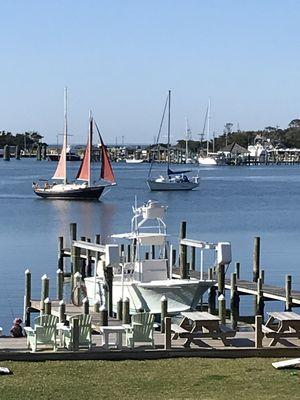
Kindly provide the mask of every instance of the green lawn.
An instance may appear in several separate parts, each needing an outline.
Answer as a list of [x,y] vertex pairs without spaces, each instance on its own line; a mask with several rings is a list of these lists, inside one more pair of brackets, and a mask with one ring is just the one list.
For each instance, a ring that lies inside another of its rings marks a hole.
[[98,361],[86,361],[60,362],[56,361],[42,362],[1,362],[0,366],[6,366],[13,371],[13,375],[7,376],[0,376],[0,400],[21,399],[27,400],[36,399],[42,400],[79,399],[85,400],[108,399],[216,399],[220,400],[241,399],[286,399],[291,400],[300,398],[300,370],[276,370],[271,366],[272,359],[240,359],[234,360],[188,358],[180,359],[153,361],[124,361],[120,362]]

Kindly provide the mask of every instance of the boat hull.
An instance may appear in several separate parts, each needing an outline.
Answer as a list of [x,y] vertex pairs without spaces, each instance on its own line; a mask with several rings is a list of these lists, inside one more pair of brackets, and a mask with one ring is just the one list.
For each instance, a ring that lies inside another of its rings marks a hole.
[[198,187],[199,186],[199,182],[158,182],[154,180],[147,180],[147,184],[150,190],[153,191],[183,191],[192,190]]
[[45,199],[66,200],[98,200],[103,192],[106,186],[98,186],[96,187],[90,187],[84,188],[72,189],[61,191],[56,191],[48,189],[44,189],[40,188],[34,189],[35,194],[40,197]]
[[[163,281],[153,281],[148,283],[134,282],[124,282],[123,286],[121,281],[113,281],[113,308],[116,313],[118,299],[128,297],[130,301],[130,312],[134,313],[141,309],[156,314],[160,314],[161,310],[161,298],[164,294],[168,300],[168,313],[174,315],[194,308],[198,305],[202,295],[212,286],[213,281],[208,281],[174,279]],[[86,278],[85,283],[89,300],[91,305],[98,301],[103,305],[104,299],[103,282],[101,278],[96,278],[96,286],[94,278]]]
[[[81,157],[75,154],[69,154],[69,152],[66,156],[66,160],[69,161],[81,161]],[[50,161],[59,161],[60,155],[58,154],[48,154],[47,157]]]

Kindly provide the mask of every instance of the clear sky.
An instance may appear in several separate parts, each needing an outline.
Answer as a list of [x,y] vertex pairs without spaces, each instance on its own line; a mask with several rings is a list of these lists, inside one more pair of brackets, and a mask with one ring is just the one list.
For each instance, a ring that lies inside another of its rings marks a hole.
[[221,132],[226,122],[239,123],[241,129],[259,129],[269,125],[287,126],[291,119],[300,116],[300,22],[300,1],[294,0],[235,0],[118,0],[72,0],[21,0],[7,1],[1,0],[0,5],[1,26],[0,41],[0,130],[19,132],[38,129],[48,143],[55,143],[57,134],[63,131],[63,89],[66,84],[69,89],[69,125],[73,143],[84,143],[88,124],[88,112],[91,107],[107,143],[113,143],[124,135],[125,142],[150,143],[157,132],[164,102],[169,88],[172,90],[172,141],[183,136],[187,115],[195,140],[202,129],[206,105],[210,96],[212,105],[211,120],[212,131]]

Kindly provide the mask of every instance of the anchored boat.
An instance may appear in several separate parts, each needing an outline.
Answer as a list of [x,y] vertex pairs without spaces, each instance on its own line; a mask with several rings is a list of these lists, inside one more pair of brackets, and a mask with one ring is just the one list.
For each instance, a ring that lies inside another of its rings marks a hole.
[[[95,123],[99,136],[101,144],[101,181],[92,183],[91,168],[92,144],[94,121],[90,111],[88,138],[84,156],[77,174],[75,182],[68,182],[67,177],[67,126],[67,91],[65,91],[65,113],[64,138],[62,150],[58,164],[54,175],[50,183],[46,180],[42,180],[43,184],[33,183],[33,191],[40,197],[50,199],[77,200],[98,200],[105,188],[116,184],[114,174],[111,165],[108,152],[101,136],[100,132],[96,123]],[[62,180],[64,183],[57,183],[57,181]]]
[[[141,207],[133,206],[134,215],[131,222],[131,232],[112,235],[113,239],[126,240],[131,243],[131,259],[126,261],[121,258],[119,263],[113,264],[113,307],[115,311],[118,300],[128,297],[130,301],[131,314],[141,309],[156,314],[160,313],[161,296],[165,295],[168,300],[168,312],[174,314],[195,308],[203,295],[214,282],[210,280],[200,279],[175,279],[172,275],[172,255],[169,244],[166,226],[164,219],[167,207],[155,201],[149,201]],[[85,283],[90,304],[100,301],[101,304],[105,304],[105,259],[99,262],[94,277],[85,278]]]
[[191,172],[190,170],[178,171],[172,171],[170,168],[170,117],[171,95],[171,91],[169,90],[163,113],[163,115],[157,139],[157,143],[159,143],[159,139],[162,127],[166,109],[168,104],[168,134],[167,157],[167,168],[166,175],[161,175],[156,178],[151,178],[152,163],[151,163],[148,175],[147,183],[150,190],[153,191],[166,191],[191,190],[199,186],[199,176],[189,177],[187,174]]

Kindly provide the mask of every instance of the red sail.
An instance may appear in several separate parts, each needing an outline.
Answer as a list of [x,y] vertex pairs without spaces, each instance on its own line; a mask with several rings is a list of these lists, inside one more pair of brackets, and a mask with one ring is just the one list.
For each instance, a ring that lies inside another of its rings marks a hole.
[[84,157],[82,161],[76,177],[79,180],[90,181],[90,174],[91,154],[91,138],[90,140],[91,132],[91,127],[93,122],[91,118],[90,123],[90,132],[88,136],[88,139],[85,151]]
[[66,142],[65,144],[66,139],[64,137],[64,141],[61,154],[60,157],[55,173],[52,178],[53,179],[62,179],[66,180]]
[[108,181],[112,183],[116,183],[115,177],[113,171],[107,149],[104,143],[99,131],[98,132],[100,137],[101,145],[101,163],[102,161],[101,168],[101,173],[100,175],[101,179]]

